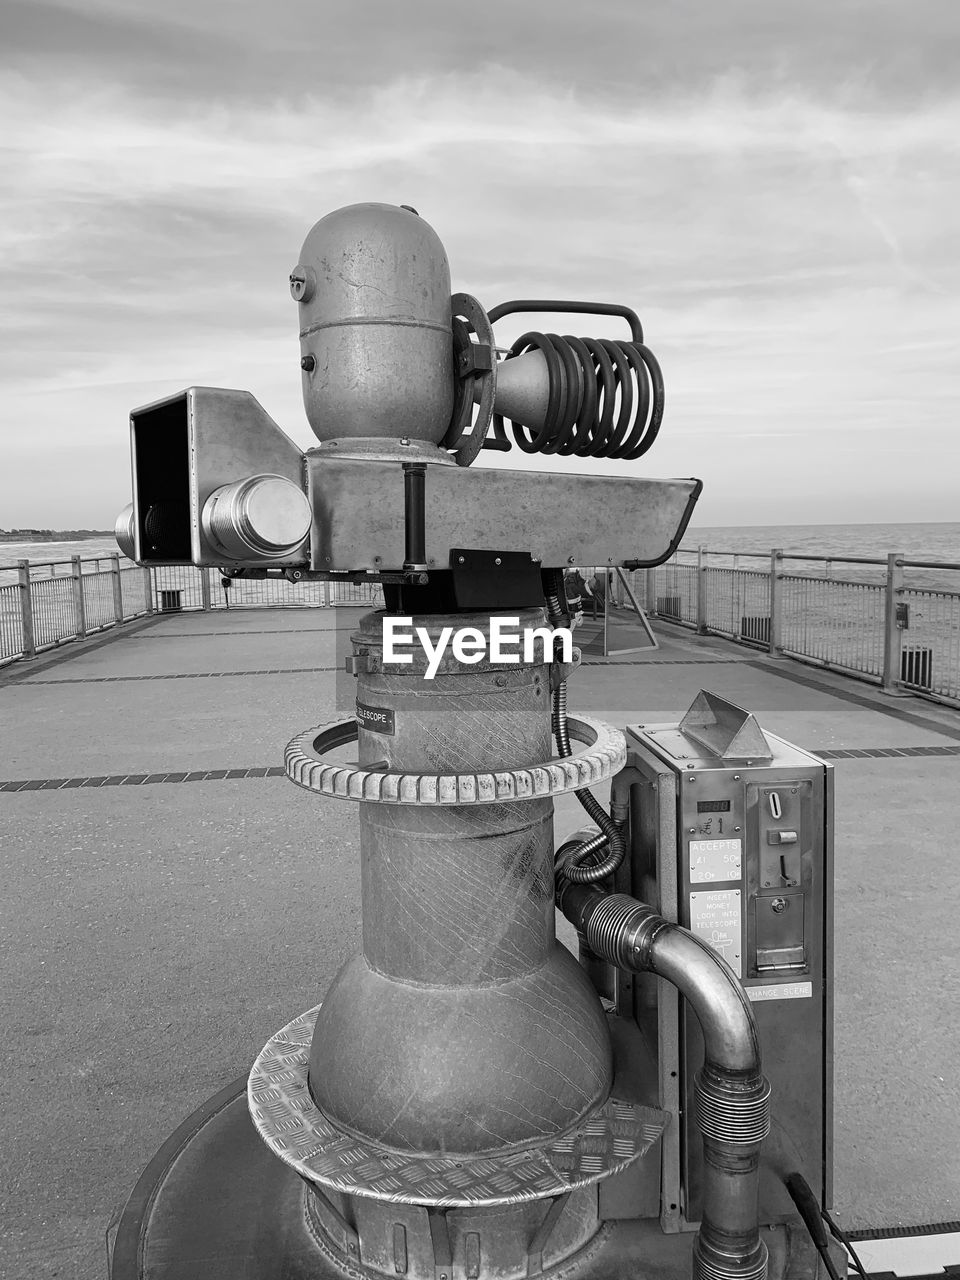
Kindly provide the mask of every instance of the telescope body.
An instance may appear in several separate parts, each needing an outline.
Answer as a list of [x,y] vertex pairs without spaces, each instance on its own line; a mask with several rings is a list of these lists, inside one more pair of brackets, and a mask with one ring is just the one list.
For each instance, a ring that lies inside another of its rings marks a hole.
[[449,427],[454,397],[450,272],[444,247],[428,222],[402,207],[370,203],[337,210],[319,221],[308,234],[291,277],[295,298],[298,292],[304,406],[312,431],[325,446],[335,442],[345,448],[360,439],[409,440],[407,456],[421,455],[440,462],[439,443]]
[[[830,1202],[830,774],[820,761],[765,735],[747,713],[705,693],[677,725],[616,727],[566,715],[566,683],[581,658],[547,645],[504,659],[491,641],[508,615],[524,636],[569,621],[563,570],[655,567],[678,547],[702,487],[698,480],[474,467],[481,448],[635,463],[655,440],[663,414],[663,378],[634,311],[617,305],[531,300],[485,310],[467,294],[451,295],[448,259],[436,232],[410,208],[370,203],[331,212],[309,231],[289,283],[298,308],[303,401],[318,446],[303,453],[248,393],[199,386],[132,412],[133,503],[117,521],[117,539],[139,564],[216,566],[226,575],[380,583],[385,605],[357,623],[346,668],[357,679],[355,719],[302,732],[285,749],[286,775],[323,805],[332,799],[357,804],[363,941],[329,986],[263,1045],[246,1082],[247,1119],[205,1116],[123,1220],[112,1280],[261,1280],[282,1274],[296,1280],[603,1280],[817,1280],[809,1250],[796,1243],[786,1175],[805,1175]],[[614,315],[629,322],[630,342],[527,332],[501,361],[491,326],[508,313],[553,310]],[[554,796],[574,793],[594,824],[558,845],[553,832]],[[407,660],[387,655],[386,635],[398,620],[423,639]],[[579,958],[557,943],[556,907],[578,930]],[[438,648],[452,632],[470,633],[473,650]],[[330,754],[356,741],[357,761]],[[215,1219],[198,1234],[199,1205]],[[609,781],[609,805],[590,790]]]

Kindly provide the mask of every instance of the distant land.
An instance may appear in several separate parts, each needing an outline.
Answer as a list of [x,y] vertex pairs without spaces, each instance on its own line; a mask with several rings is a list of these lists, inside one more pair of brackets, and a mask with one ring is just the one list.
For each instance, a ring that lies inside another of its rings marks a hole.
[[89,538],[108,536],[112,535],[113,530],[76,529],[68,530],[60,530],[25,528],[7,530],[0,529],[0,542],[40,542],[73,541]]

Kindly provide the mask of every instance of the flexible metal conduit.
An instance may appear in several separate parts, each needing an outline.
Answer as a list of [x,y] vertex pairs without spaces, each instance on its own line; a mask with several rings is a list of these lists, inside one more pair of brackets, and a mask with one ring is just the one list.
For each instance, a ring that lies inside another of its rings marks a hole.
[[704,1065],[696,1077],[697,1118],[703,1141],[704,1164],[702,1217],[693,1252],[693,1280],[765,1280],[768,1251],[759,1236],[758,1185],[760,1144],[769,1131],[769,1085],[762,1074],[759,1041],[753,1013],[740,984],[721,958],[689,931],[666,920],[650,907],[624,894],[605,894],[592,885],[573,883],[559,869],[558,900],[561,911],[586,939],[590,950],[615,966],[636,971],[650,971],[675,985],[699,1018],[705,1045]]
[[[561,867],[567,879],[581,883],[595,882],[612,874],[622,863],[625,853],[625,845],[620,828],[587,788],[576,790],[575,795],[587,813],[600,828],[598,835],[581,844],[574,842],[561,846],[556,855],[557,868]],[[552,728],[561,757],[569,757],[572,753],[567,718],[566,682],[562,680],[554,692],[552,712]],[[563,618],[559,596],[550,592],[546,598],[549,618],[556,623]],[[591,864],[590,859],[605,849],[610,850],[600,862]]]

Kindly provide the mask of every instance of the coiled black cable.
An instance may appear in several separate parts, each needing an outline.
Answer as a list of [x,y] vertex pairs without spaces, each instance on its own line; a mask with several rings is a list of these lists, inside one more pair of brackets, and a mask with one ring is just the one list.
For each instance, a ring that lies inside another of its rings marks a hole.
[[[506,361],[534,350],[542,353],[548,370],[549,392],[543,425],[538,429],[512,422],[512,433],[517,444],[524,452],[635,460],[647,452],[658,436],[664,409],[664,382],[659,364],[645,343],[562,336],[528,331],[511,346]],[[493,439],[500,448],[509,448],[502,414],[493,414]]]

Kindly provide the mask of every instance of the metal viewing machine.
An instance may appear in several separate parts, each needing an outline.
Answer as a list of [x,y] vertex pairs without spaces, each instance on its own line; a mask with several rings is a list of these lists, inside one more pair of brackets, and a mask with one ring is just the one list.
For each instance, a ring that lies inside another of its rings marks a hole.
[[[577,664],[544,652],[505,666],[486,652],[493,617],[512,615],[527,629],[566,623],[563,570],[570,565],[656,566],[677,548],[701,482],[475,468],[481,449],[635,461],[653,444],[663,415],[663,380],[635,313],[624,307],[554,300],[508,302],[487,313],[472,296],[451,293],[447,256],[434,230],[410,208],[366,203],[331,212],[311,229],[289,283],[299,309],[303,400],[319,445],[303,455],[247,392],[196,387],[131,414],[134,500],[117,522],[120,547],[137,563],[218,566],[224,574],[380,582],[387,607],[359,621],[348,666],[357,679],[357,717],[297,734],[285,752],[289,779],[326,801],[358,805],[364,942],[314,1009],[292,1012],[252,1065],[245,1099],[226,1089],[176,1132],[150,1165],[123,1211],[112,1244],[112,1278],[488,1280],[686,1276],[717,1280],[837,1276],[820,1217],[831,1203],[831,770],[818,759],[761,730],[752,716],[704,691],[676,724],[615,727],[567,713],[566,682]],[[599,340],[528,331],[504,353],[495,346],[492,324],[514,312],[592,313],[622,317],[630,340]],[[445,627],[470,627],[477,647],[468,663],[446,650],[432,679],[416,651],[404,667],[385,661],[383,619],[400,615],[435,640]],[[558,844],[553,835],[553,797],[574,791],[593,824]],[[579,933],[579,963],[555,938],[555,906]],[[343,764],[334,751],[355,741],[359,760]],[[610,779],[609,809],[588,789]]]

